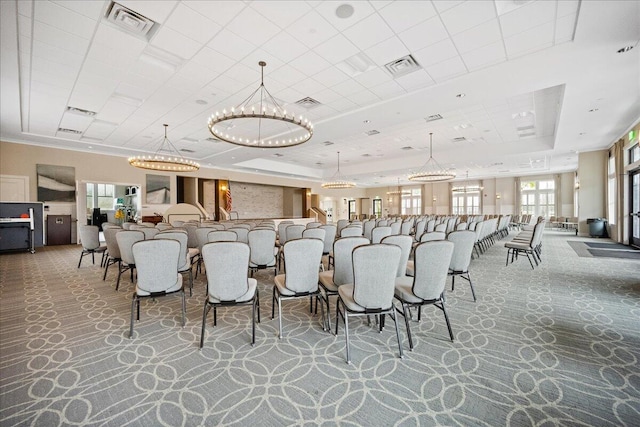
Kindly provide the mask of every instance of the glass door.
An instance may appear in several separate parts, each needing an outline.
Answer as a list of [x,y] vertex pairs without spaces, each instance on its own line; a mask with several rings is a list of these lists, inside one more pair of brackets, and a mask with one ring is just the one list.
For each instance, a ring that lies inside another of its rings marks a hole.
[[382,214],[382,200],[380,199],[373,199],[373,213],[376,219],[377,218],[381,218]]
[[349,220],[352,221],[356,220],[356,210],[355,205],[356,201],[354,200],[349,200],[348,204]]
[[629,177],[630,175],[630,213],[629,211],[631,225],[630,230],[630,244],[637,247],[640,247],[640,169],[630,172]]

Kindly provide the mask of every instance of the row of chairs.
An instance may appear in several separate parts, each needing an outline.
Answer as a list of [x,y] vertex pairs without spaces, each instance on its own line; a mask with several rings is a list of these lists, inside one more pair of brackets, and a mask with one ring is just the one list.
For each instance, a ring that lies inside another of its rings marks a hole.
[[534,269],[534,261],[537,267],[542,261],[541,255],[542,253],[542,239],[546,222],[543,217],[539,217],[536,225],[532,227],[527,227],[522,231],[512,240],[504,244],[507,249],[507,258],[506,265],[508,266],[509,262],[513,263],[515,259],[517,259],[519,254],[525,254],[527,257],[532,269]]

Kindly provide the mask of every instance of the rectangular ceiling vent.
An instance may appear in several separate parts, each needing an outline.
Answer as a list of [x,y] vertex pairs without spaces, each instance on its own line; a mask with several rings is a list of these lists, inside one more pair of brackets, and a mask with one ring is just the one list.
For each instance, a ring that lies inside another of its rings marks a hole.
[[404,146],[406,147],[402,147],[401,149],[406,151],[411,150],[415,149],[414,148],[410,146]]
[[330,141],[325,141],[322,143],[326,146],[330,146],[335,144],[334,143]]
[[284,155],[280,153],[276,153],[275,152],[274,157],[279,157],[277,158],[284,157]]
[[390,62],[384,65],[385,68],[394,78],[405,75],[418,70],[422,68],[412,55],[408,55]]
[[379,134],[380,132],[376,130],[370,130],[365,132],[366,135],[371,136]]
[[218,143],[222,141],[218,139],[213,137],[209,137],[205,139],[207,140],[206,141],[212,142],[214,143]]
[[81,134],[84,132],[77,130],[65,128],[58,128],[58,132],[61,132],[75,134]]
[[299,105],[307,109],[312,109],[322,104],[318,101],[310,97],[305,97],[295,102],[295,104]]
[[116,2],[112,2],[107,9],[105,17],[106,21],[129,33],[145,39],[149,40],[157,26],[154,21]]
[[66,110],[72,113],[92,117],[96,115],[98,113],[91,111],[82,109],[74,107],[68,106]]
[[182,152],[189,153],[193,153],[196,151],[189,149],[183,148],[178,151]]
[[443,119],[443,115],[442,117],[440,114],[433,114],[435,115],[431,115],[425,118],[426,121],[429,122],[438,120]]
[[198,140],[193,138],[187,137],[186,138],[182,138],[181,142],[182,141],[189,143],[198,143]]
[[452,139],[452,141],[455,143],[459,143],[467,141],[468,140],[464,137],[457,137]]

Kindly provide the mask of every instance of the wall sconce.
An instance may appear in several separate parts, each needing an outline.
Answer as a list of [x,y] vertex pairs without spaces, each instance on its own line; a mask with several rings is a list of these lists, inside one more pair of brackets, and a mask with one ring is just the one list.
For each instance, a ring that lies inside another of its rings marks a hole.
[[574,187],[576,190],[580,189],[580,182],[578,178],[576,178],[575,182]]
[[226,191],[227,189],[226,185],[222,185],[221,188],[222,191]]
[[433,196],[432,201],[432,202],[436,203],[434,202],[437,202],[437,200],[436,196]]
[[496,195],[496,199],[500,200],[501,199],[501,195],[499,193]]

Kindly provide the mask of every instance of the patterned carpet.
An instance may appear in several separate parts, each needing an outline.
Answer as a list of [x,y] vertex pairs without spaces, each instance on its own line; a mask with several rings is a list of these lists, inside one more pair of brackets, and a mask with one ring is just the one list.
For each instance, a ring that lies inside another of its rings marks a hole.
[[284,339],[277,340],[277,319],[270,319],[273,272],[258,273],[263,322],[257,326],[256,347],[250,347],[250,309],[246,306],[221,310],[215,330],[209,317],[204,350],[198,350],[204,292],[203,277],[197,279],[193,297],[188,298],[186,328],[181,329],[179,296],[144,301],[133,341],[127,338],[132,286],[127,279],[115,293],[115,270],[102,282],[102,270],[86,260],[78,270],[79,246],[47,247],[34,253],[0,255],[0,425],[69,425],[112,426],[139,425],[356,425],[543,426],[558,425],[637,426],[640,422],[640,262],[634,260],[578,257],[567,243],[567,233],[545,233],[543,263],[533,271],[525,258],[505,267],[506,250],[500,241],[471,266],[479,302],[473,303],[468,285],[457,280],[455,292],[448,291],[447,302],[456,340],[450,343],[441,313],[432,306],[424,309],[422,321],[411,324],[416,348],[411,353],[401,324],[405,358],[400,360],[391,319],[382,333],[358,319],[351,323],[353,365],[346,365],[343,323],[337,337],[322,331],[318,318],[309,314],[308,299],[284,302]]

